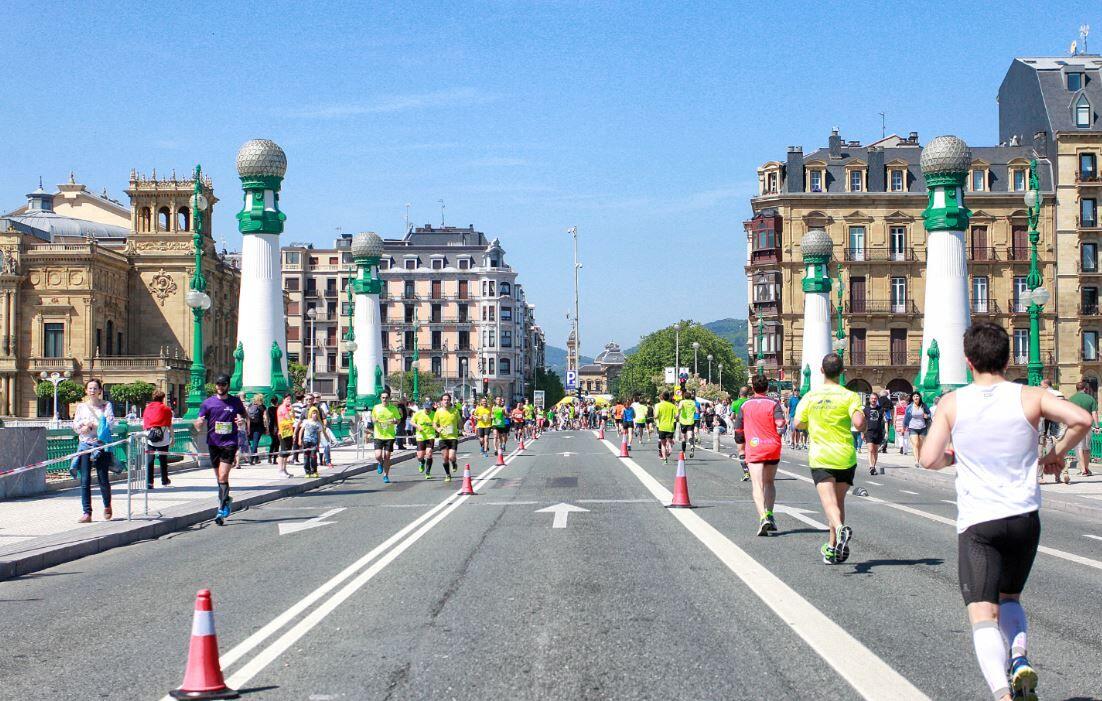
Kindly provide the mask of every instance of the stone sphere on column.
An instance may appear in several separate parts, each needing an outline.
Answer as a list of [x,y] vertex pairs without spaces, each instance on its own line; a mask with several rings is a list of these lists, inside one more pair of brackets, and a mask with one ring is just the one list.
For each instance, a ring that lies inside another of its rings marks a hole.
[[382,256],[384,244],[382,238],[373,232],[361,232],[354,236],[351,243],[351,251],[353,258],[378,258]]
[[802,254],[805,259],[809,257],[831,258],[833,250],[833,242],[830,236],[822,229],[816,228],[808,231],[801,240],[800,246]]
[[287,167],[286,155],[282,148],[273,141],[266,139],[254,139],[248,141],[240,148],[236,158],[236,167],[240,177],[284,177]]
[[957,136],[945,135],[936,137],[926,145],[922,151],[920,159],[920,166],[924,176],[966,173],[971,165],[972,159],[972,154],[967,144]]

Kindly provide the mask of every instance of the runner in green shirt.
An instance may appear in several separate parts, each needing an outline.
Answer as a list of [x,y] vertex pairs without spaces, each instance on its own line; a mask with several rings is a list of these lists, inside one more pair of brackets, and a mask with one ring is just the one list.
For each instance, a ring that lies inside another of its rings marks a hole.
[[[732,423],[737,422],[739,412],[743,404],[749,399],[751,392],[751,388],[747,386],[743,386],[739,392],[739,397],[732,402],[731,407],[731,417]],[[749,481],[751,477],[748,464],[746,460],[740,458],[740,462],[743,473],[743,481]]]
[[844,500],[848,489],[853,485],[857,460],[851,429],[864,430],[865,418],[859,395],[839,385],[838,379],[843,369],[842,360],[835,352],[825,356],[822,362],[823,384],[801,398],[796,410],[795,427],[809,433],[809,464],[817,492],[831,528],[829,542],[820,547],[823,563],[830,564],[845,562],[849,555],[848,543],[852,536],[852,530],[845,522]]
[[1097,432],[1098,417],[1096,399],[1086,392],[1087,384],[1081,381],[1076,384],[1076,391],[1068,400],[1090,413],[1092,428],[1076,448],[1077,463],[1083,476],[1093,476],[1090,468],[1092,435]]
[[681,451],[685,452],[687,441],[689,445],[689,458],[695,457],[695,418],[697,407],[691,390],[685,390],[682,398],[677,405],[677,416],[681,432]]
[[667,464],[672,450],[672,441],[674,434],[676,422],[677,408],[670,400],[672,394],[668,391],[664,391],[659,402],[654,407],[655,422],[657,427],[659,444],[659,455]]
[[380,394],[380,402],[373,407],[370,412],[373,428],[375,450],[378,467],[378,471],[383,474],[383,483],[390,483],[389,474],[391,464],[391,458],[396,437],[397,426],[401,418],[401,413],[397,406],[390,403],[390,396],[389,391],[385,390]]
[[500,450],[503,456],[506,451],[508,437],[509,421],[508,414],[502,397],[498,397],[492,409],[492,423],[495,435],[495,449]]
[[456,469],[456,453],[459,439],[462,416],[460,407],[451,404],[451,394],[445,393],[441,398],[440,404],[433,415],[433,426],[440,439],[439,443],[445,474],[444,482],[450,482],[452,478],[449,466]]
[[431,479],[431,472],[434,446],[436,435],[433,418],[434,413],[431,402],[427,401],[422,404],[422,408],[413,414],[411,420],[414,426],[417,445],[416,455],[419,461],[419,472],[424,473],[427,479]]

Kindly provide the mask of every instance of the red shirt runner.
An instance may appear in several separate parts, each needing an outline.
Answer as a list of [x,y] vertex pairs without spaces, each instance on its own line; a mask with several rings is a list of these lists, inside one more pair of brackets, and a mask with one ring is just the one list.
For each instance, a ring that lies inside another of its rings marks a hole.
[[781,456],[781,439],[777,426],[783,426],[785,421],[783,409],[779,403],[764,395],[756,394],[742,404],[735,419],[735,432],[744,436],[745,461],[757,463],[779,461]]

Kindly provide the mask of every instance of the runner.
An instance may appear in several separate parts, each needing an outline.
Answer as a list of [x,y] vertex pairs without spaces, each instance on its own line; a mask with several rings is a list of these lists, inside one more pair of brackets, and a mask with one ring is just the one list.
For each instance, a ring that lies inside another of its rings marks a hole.
[[216,524],[222,525],[231,512],[232,500],[230,489],[229,477],[238,449],[237,431],[244,426],[247,414],[244,406],[240,399],[228,394],[230,379],[228,375],[222,374],[215,379],[216,394],[207,398],[200,406],[199,415],[194,425],[200,431],[206,423],[207,441],[211,466],[215,470],[219,496],[219,507],[215,520]]
[[634,425],[633,429],[641,444],[646,443],[646,435],[645,431],[649,414],[649,407],[645,404],[641,402],[639,395],[635,395],[633,403],[631,407],[634,413]]
[[450,467],[457,470],[456,455],[459,439],[459,430],[461,418],[460,408],[451,404],[451,395],[446,393],[441,396],[440,404],[433,415],[433,426],[440,439],[439,443],[445,475],[444,481],[449,483],[452,479]]
[[[737,416],[742,406],[749,399],[752,389],[748,386],[740,387],[739,396],[732,404],[732,416]],[[747,481],[751,479],[751,474],[746,460],[743,454],[739,453],[740,464],[743,474],[742,481]]]
[[514,434],[518,443],[524,438],[525,424],[524,402],[521,399],[514,407],[510,414],[511,421]]
[[427,401],[422,404],[421,409],[415,412],[411,418],[414,428],[417,442],[416,455],[419,462],[419,472],[425,474],[426,479],[431,479],[434,443],[437,436],[434,423],[434,414],[431,402]]
[[624,405],[621,414],[620,428],[622,435],[626,440],[628,448],[630,449],[634,430],[635,411],[632,405]]
[[921,393],[914,391],[911,396],[911,403],[907,406],[904,417],[904,429],[909,437],[913,450],[916,468],[920,466],[918,462],[923,440],[928,430],[932,417],[929,409],[924,402]]
[[788,401],[788,413],[789,425],[790,447],[794,449],[799,449],[806,447],[805,440],[805,432],[795,426],[795,420],[796,412],[801,396],[799,392],[794,390]]
[[495,451],[500,451],[503,456],[505,454],[508,439],[509,421],[503,397],[498,397],[492,409],[492,420],[495,436]]
[[397,434],[398,424],[402,417],[400,409],[395,405],[390,403],[390,394],[388,390],[383,390],[380,395],[380,401],[370,410],[374,431],[374,444],[377,463],[377,471],[383,474],[383,482],[389,485],[390,481],[389,475],[393,450]]
[[835,352],[825,356],[822,362],[823,384],[805,395],[798,404],[795,420],[796,427],[809,433],[809,464],[817,492],[831,528],[828,542],[821,547],[822,560],[826,564],[844,563],[849,557],[849,541],[852,537],[852,530],[845,522],[844,500],[847,490],[853,484],[857,460],[850,427],[863,428],[865,419],[859,395],[838,385],[838,379],[843,369],[842,360]]
[[[1041,495],[1035,476],[1038,464],[1061,466],[1065,455],[1086,436],[1092,423],[1089,412],[1040,388],[1027,387],[1007,380],[1004,374],[1010,358],[1009,336],[1002,327],[981,321],[964,333],[964,353],[973,374],[973,383],[944,396],[920,453],[920,464],[930,470],[956,465],[958,556],[959,583],[972,627],[973,643],[980,669],[996,700],[1036,699],[1037,673],[1027,659],[1026,614],[1019,600],[1038,549],[1040,533],[1039,511]],[[1038,461],[1038,424],[1041,419],[1058,422],[1068,427],[1062,438]]]
[[538,434],[536,423],[536,411],[533,404],[525,400],[521,401],[524,417],[525,432],[530,441],[535,438]]
[[479,405],[473,410],[472,415],[476,425],[476,429],[480,444],[482,457],[486,457],[489,447],[489,437],[492,429],[493,411],[488,407],[488,398],[484,395],[480,400]]
[[677,407],[670,400],[671,394],[668,390],[662,392],[660,400],[655,407],[654,414],[658,435],[658,454],[668,465],[676,423]]
[[697,413],[697,406],[693,398],[692,390],[683,390],[683,398],[677,403],[677,412],[681,435],[681,451],[685,451],[687,441],[689,445],[689,459],[695,456],[695,417]]
[[878,454],[885,443],[889,407],[881,404],[880,397],[873,392],[868,398],[868,403],[864,408],[865,422],[864,439],[868,446],[869,475],[877,475]]
[[650,439],[655,437],[655,421],[654,406],[648,402],[643,404],[646,409],[646,421],[645,426],[647,433],[647,438]]
[[768,536],[771,531],[776,531],[777,527],[773,512],[775,501],[775,477],[781,454],[781,437],[778,429],[785,426],[785,411],[781,404],[767,396],[769,381],[764,375],[758,374],[752,378],[753,396],[742,403],[734,421],[735,440],[739,447],[740,459],[749,464],[753,497],[759,516],[757,536]]

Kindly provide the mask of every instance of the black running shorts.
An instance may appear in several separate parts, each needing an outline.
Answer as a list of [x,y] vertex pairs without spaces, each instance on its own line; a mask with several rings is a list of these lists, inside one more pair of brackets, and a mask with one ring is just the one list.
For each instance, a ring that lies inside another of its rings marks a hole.
[[232,464],[235,460],[238,449],[237,445],[229,446],[208,445],[209,455],[212,467],[217,467],[219,463],[223,463]]
[[509,426],[498,426],[493,428],[499,436],[508,436]]
[[958,573],[961,592],[966,604],[981,602],[999,604],[1000,594],[1019,594],[1023,590],[1037,552],[1040,534],[1040,523],[1038,513],[1035,511],[973,525],[958,535]]
[[489,436],[491,429],[490,427],[477,427],[477,434],[480,438]]
[[683,435],[688,433],[694,430],[694,425],[688,424],[690,425],[680,424],[680,430]]
[[856,465],[847,469],[837,469],[811,468],[811,473],[814,483],[818,484],[825,481],[832,481],[853,485],[856,471]]
[[435,439],[430,439],[426,440],[417,440],[417,450],[421,451],[433,449],[434,447]]
[[376,450],[381,450],[389,452],[393,452],[395,441],[397,439],[391,439],[373,438],[374,446]]
[[883,433],[866,433],[864,439],[866,443],[878,445],[882,445],[885,441],[885,437]]
[[439,442],[440,444],[439,446],[440,450],[456,450],[458,446],[458,439],[445,439],[441,438]]
[[287,436],[279,438],[279,448],[281,452],[288,452],[292,450],[293,446],[293,436]]

